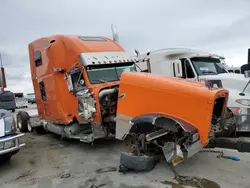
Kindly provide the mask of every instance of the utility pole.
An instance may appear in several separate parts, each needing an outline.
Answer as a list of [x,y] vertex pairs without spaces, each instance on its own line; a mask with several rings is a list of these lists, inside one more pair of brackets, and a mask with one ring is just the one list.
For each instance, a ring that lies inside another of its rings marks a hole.
[[248,50],[248,64],[250,64],[250,47]]
[[0,54],[0,62],[2,68],[3,66],[3,65],[1,53]]

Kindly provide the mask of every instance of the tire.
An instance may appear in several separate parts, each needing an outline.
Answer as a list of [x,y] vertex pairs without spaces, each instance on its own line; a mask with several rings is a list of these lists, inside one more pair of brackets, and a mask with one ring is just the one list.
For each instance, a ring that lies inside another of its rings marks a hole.
[[19,111],[16,117],[17,121],[17,125],[21,133],[22,132],[31,132],[32,130],[32,129],[29,119],[30,118],[27,112],[23,111]]
[[47,132],[44,128],[43,126],[38,126],[40,127],[36,127],[35,130],[37,133],[38,134],[46,134]]
[[122,152],[120,156],[120,165],[119,170],[120,172],[124,172],[129,170],[136,171],[149,171],[153,169],[157,161],[155,158],[156,157],[144,155],[145,156],[135,156],[127,152]]
[[218,137],[232,137],[236,132],[236,119],[233,113],[227,108],[225,114],[225,118],[222,120],[221,125],[224,129],[220,132],[215,133],[215,136]]
[[15,109],[10,110],[14,113],[15,111]]
[[6,162],[10,160],[12,156],[13,155],[8,155],[4,156],[1,156],[0,158],[0,162]]

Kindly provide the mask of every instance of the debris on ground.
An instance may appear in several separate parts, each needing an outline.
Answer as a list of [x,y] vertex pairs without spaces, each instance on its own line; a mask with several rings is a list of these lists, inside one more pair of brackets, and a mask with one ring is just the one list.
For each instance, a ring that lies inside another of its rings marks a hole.
[[100,173],[109,172],[117,171],[117,168],[115,167],[103,167],[105,168],[100,168],[95,170],[96,173]]
[[91,187],[89,188],[99,188],[105,186],[107,184],[94,185],[95,184],[91,185]]
[[65,173],[67,174],[62,174],[60,178],[62,179],[63,178],[68,178],[72,175],[69,173]]

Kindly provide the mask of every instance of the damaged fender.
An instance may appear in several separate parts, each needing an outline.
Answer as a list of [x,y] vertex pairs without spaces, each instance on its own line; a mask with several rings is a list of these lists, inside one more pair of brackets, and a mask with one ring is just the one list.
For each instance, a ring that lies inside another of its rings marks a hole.
[[153,125],[171,132],[177,132],[177,129],[175,125],[178,123],[183,129],[185,132],[189,132],[193,133],[198,131],[197,130],[194,126],[187,122],[178,118],[173,117],[169,115],[153,113],[151,114],[146,114],[138,116],[134,118],[127,116],[119,114],[117,115],[116,119],[117,123],[116,128],[116,138],[122,140],[124,140],[129,132],[138,132],[142,133],[151,132],[153,127],[152,125]]

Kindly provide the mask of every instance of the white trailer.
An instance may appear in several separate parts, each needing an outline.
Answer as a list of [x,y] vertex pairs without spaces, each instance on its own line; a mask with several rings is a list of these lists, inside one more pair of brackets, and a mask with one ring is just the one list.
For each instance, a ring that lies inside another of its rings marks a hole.
[[204,82],[210,81],[221,80],[223,87],[229,90],[229,96],[228,107],[231,111],[236,122],[236,132],[250,132],[250,87],[248,84],[250,79],[243,74],[229,73],[225,66],[225,58],[219,55],[201,51],[200,50],[184,48],[169,48],[165,49],[152,51],[146,54],[141,55],[136,52],[141,60],[137,63],[140,71],[147,72],[155,73],[172,77],[178,77],[186,79]]

